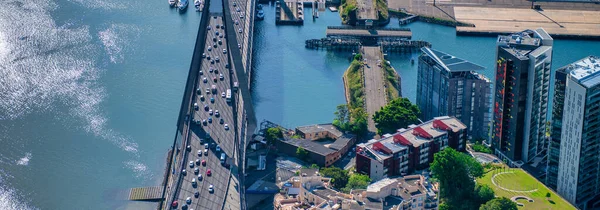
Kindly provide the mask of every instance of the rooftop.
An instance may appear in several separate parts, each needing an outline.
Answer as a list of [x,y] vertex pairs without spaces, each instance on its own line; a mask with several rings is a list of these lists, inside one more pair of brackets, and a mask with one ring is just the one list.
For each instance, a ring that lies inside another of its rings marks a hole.
[[[521,59],[525,60],[530,53],[542,53],[546,51],[546,49],[540,50],[536,50],[536,49],[545,45],[543,42],[548,41],[552,42],[553,40],[547,32],[544,29],[540,28],[535,30],[527,30],[509,35],[499,36],[497,42],[499,46],[500,46],[508,52]],[[550,46],[546,46],[546,48],[551,48]],[[533,55],[536,57],[538,55]]]
[[479,65],[470,62],[460,58],[458,58],[443,52],[426,47],[424,47],[420,50],[434,60],[441,66],[445,69],[450,72],[467,71],[478,71],[486,69]]
[[593,56],[589,56],[566,66],[567,70],[570,71],[571,78],[575,79],[578,82],[582,85],[588,88],[595,86],[600,84],[600,58]]
[[329,132],[338,138],[342,136],[343,134],[343,132],[339,130],[332,124],[316,124],[314,125],[300,126],[296,128],[298,130],[304,133],[316,133],[325,131]]
[[329,148],[318,142],[307,140],[302,139],[286,138],[287,139],[281,142],[301,147],[309,151],[325,156],[330,154],[336,152],[335,150]]
[[398,180],[396,179],[385,178],[376,182],[369,185],[368,184],[367,191],[368,192],[378,192],[383,188],[392,184],[394,184],[398,182]]

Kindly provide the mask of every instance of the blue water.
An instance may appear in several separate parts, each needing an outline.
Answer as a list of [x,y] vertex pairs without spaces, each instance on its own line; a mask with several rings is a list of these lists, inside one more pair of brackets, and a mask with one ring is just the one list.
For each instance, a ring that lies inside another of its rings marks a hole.
[[[161,181],[166,153],[174,138],[175,124],[200,17],[190,8],[183,15],[169,8],[166,1],[70,0],[18,0],[5,3],[0,8],[0,146],[0,209],[149,209],[152,205],[122,201],[115,194],[130,187],[157,185]],[[304,40],[325,37],[325,26],[341,24],[337,13],[325,12],[314,22],[309,18],[303,26],[274,26],[274,6],[264,6],[266,19],[255,24],[253,97],[258,120],[266,119],[291,127],[305,124],[331,122],[336,105],[345,103],[341,77],[348,65],[349,52],[332,52],[304,49]],[[416,22],[410,25],[414,39],[423,39],[431,42],[435,48],[487,67],[484,74],[491,77],[494,58],[495,37],[456,37],[453,28]],[[554,69],[591,54],[600,54],[600,42],[556,40],[554,55]],[[414,101],[416,66],[409,62],[419,54],[391,54],[389,59],[402,77],[402,94]],[[392,20],[390,26],[397,26],[397,20]]]

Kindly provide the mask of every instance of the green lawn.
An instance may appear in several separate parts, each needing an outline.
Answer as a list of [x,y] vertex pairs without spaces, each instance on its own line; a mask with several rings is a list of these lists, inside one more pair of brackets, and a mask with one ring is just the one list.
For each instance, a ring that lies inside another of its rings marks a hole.
[[[478,183],[485,184],[491,187],[497,196],[511,198],[518,195],[529,197],[535,201],[531,203],[524,200],[518,200],[519,202],[524,204],[524,207],[519,207],[519,209],[536,209],[534,210],[557,209],[563,210],[572,209],[576,209],[576,208],[553,192],[551,191],[544,185],[521,169],[509,169],[503,174],[498,175],[494,180],[497,185],[492,182],[492,177],[496,174],[503,172],[499,170],[492,170],[488,172],[481,178],[477,180]],[[548,201],[545,196],[548,192],[552,195]],[[505,190],[505,189],[517,191],[530,191],[528,192],[513,192]]]

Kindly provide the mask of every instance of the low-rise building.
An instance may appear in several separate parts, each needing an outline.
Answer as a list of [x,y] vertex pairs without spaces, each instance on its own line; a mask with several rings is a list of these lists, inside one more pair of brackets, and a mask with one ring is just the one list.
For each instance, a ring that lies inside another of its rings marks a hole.
[[403,175],[407,174],[416,170],[426,169],[433,160],[433,155],[448,146],[460,151],[464,151],[466,147],[466,135],[467,127],[456,118],[445,116],[435,118],[419,125],[412,125],[405,129],[399,129],[396,134],[384,134],[380,140],[371,140],[368,142],[357,145],[356,162],[356,170],[361,173],[369,175],[372,180],[379,180],[388,177]]
[[309,154],[309,159],[316,163],[317,165],[326,167],[332,165],[344,155],[356,141],[356,136],[351,134],[344,133],[331,124],[315,124],[317,125],[301,126],[296,128],[294,135],[286,135],[283,140],[277,142],[277,149],[281,152],[285,153],[291,156],[296,156],[296,150],[300,147],[306,150]]
[[275,210],[297,210],[301,209],[314,210],[381,210],[385,209],[398,210],[437,210],[439,202],[437,195],[438,189],[436,184],[429,183],[426,177],[419,175],[413,175],[391,179],[387,178],[371,184],[365,189],[352,190],[349,194],[339,192],[329,187],[331,179],[321,176],[317,173],[301,171],[301,175],[290,178],[288,182],[283,183],[281,192],[275,196],[274,204]]

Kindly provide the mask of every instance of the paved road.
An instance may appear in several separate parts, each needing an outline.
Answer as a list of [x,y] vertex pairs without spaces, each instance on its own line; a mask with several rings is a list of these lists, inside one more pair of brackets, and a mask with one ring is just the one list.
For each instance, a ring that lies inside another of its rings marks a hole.
[[376,132],[375,124],[373,120],[373,115],[383,107],[387,104],[386,90],[384,86],[385,82],[383,69],[377,65],[378,60],[382,60],[382,55],[379,47],[362,47],[361,49],[363,52],[363,59],[365,59],[367,65],[363,67],[365,78],[365,94],[366,110],[369,115],[369,120],[368,125],[369,131]]
[[377,19],[377,13],[374,7],[374,1],[376,0],[357,0],[358,5],[357,6],[357,13],[358,19]]
[[[212,16],[210,22],[211,30],[206,31],[208,32],[205,49],[206,55],[212,59],[204,58],[201,69],[202,73],[199,77],[197,83],[197,87],[200,91],[195,91],[194,102],[198,104],[199,108],[193,115],[193,119],[207,120],[208,118],[212,118],[212,122],[205,125],[192,123],[190,126],[191,137],[190,141],[191,151],[187,151],[187,161],[206,160],[206,166],[198,165],[191,167],[186,163],[187,174],[182,182],[178,199],[180,206],[183,205],[188,197],[192,199],[192,201],[189,209],[222,209],[224,201],[226,197],[226,192],[233,192],[227,189],[233,186],[228,185],[230,178],[230,174],[229,169],[221,165],[220,160],[220,154],[224,152],[231,158],[235,149],[234,144],[235,134],[233,124],[233,109],[220,94],[231,87],[231,77],[235,75],[229,73],[231,72],[224,67],[227,62],[227,54],[222,51],[227,47],[226,38],[222,38],[214,32],[224,33],[224,29],[217,29],[217,25],[223,25],[222,17],[218,16],[216,19]],[[200,142],[209,143],[213,143],[220,146],[222,150],[218,152],[215,147],[210,147],[208,154],[197,155],[198,149],[204,153],[205,146]],[[210,89],[214,84],[217,90],[216,93],[206,93],[206,88]],[[211,116],[208,111],[204,111],[204,105],[207,105],[209,109],[214,112]],[[210,193],[208,189],[211,184],[214,186],[214,192]],[[230,130],[224,130],[224,124],[229,124]],[[196,178],[197,186],[192,185],[192,179]],[[212,173],[211,177],[206,175],[208,168]],[[194,174],[194,168],[199,168],[199,173]],[[199,191],[199,197],[194,196],[195,191]],[[221,40],[222,44],[213,41],[214,36],[217,41]],[[198,174],[203,176],[202,182],[198,178]],[[219,110],[220,116],[215,115],[216,110]],[[212,62],[218,57],[220,62]],[[218,123],[220,119],[224,120],[223,124]],[[220,74],[223,74],[223,80],[220,79]],[[207,138],[207,131],[209,132],[210,138]],[[210,102],[212,97],[215,102]],[[208,50],[209,45],[212,49]],[[213,69],[212,73],[209,69]],[[200,98],[204,95],[204,99]],[[214,71],[216,68],[218,72]]]

